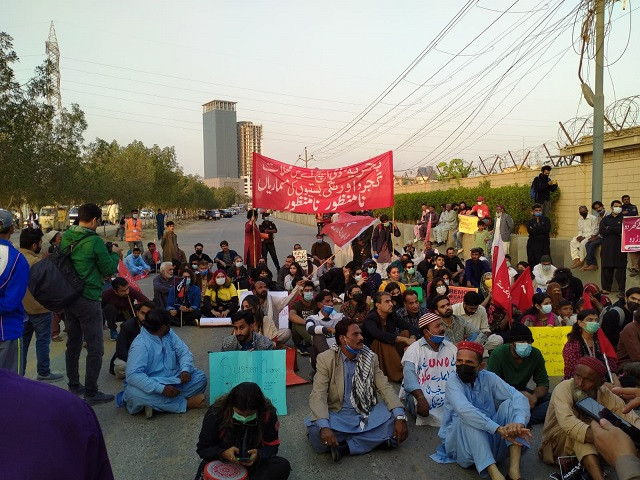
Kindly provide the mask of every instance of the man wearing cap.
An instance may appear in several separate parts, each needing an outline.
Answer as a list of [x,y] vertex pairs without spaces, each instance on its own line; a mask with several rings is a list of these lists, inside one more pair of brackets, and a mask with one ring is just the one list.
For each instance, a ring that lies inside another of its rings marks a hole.
[[552,263],[552,258],[548,255],[543,255],[540,259],[540,263],[534,266],[532,272],[534,279],[536,283],[537,291],[542,292],[546,292],[548,283],[552,281],[553,276],[557,269]]
[[484,365],[482,361],[484,349],[480,343],[464,341],[459,343],[456,359],[456,373],[448,379],[445,400],[445,409],[442,424],[438,434],[442,442],[431,458],[438,463],[457,463],[464,468],[474,465],[480,475],[488,474],[492,480],[504,479],[496,464],[509,457],[508,479],[520,479],[520,462],[522,450],[529,447],[527,441],[532,438],[530,430],[525,427],[529,420],[529,403],[523,395],[495,374],[483,369]]
[[595,447],[591,419],[578,411],[575,405],[579,400],[590,397],[636,427],[640,427],[640,417],[632,410],[628,413],[621,413],[626,403],[604,386],[607,369],[603,362],[594,357],[581,357],[577,362],[574,377],[563,381],[554,388],[545,420],[539,455],[544,462],[550,464],[557,464],[557,458],[561,456],[576,456],[583,466],[594,480],[599,480],[604,478],[597,451]]
[[476,214],[479,220],[483,220],[485,219],[490,220],[490,211],[488,206],[484,202],[484,197],[480,195],[477,199],[477,203],[473,206],[471,210],[471,214]]
[[455,363],[457,348],[444,337],[444,325],[440,316],[434,313],[427,313],[420,317],[418,324],[422,337],[407,348],[402,359],[404,377],[399,396],[406,401],[407,408],[416,418],[416,425],[440,426],[443,419],[446,384],[455,371]]
[[[545,418],[551,396],[549,392],[549,380],[545,365],[545,361],[540,350],[531,345],[534,341],[530,328],[520,323],[514,323],[507,338],[509,343],[500,346],[494,349],[488,360],[487,369],[496,374],[506,382],[520,392],[528,399],[530,408],[530,424],[542,423]],[[528,389],[527,385],[532,378],[536,386],[534,390]]]
[[482,250],[479,248],[471,248],[471,258],[465,262],[465,269],[464,278],[467,287],[473,287],[478,288],[480,284],[483,273],[491,272],[491,267],[488,262],[480,259]]
[[532,208],[532,218],[527,221],[526,225],[529,236],[527,242],[527,262],[531,265],[537,265],[540,261],[541,257],[545,255],[550,255],[550,240],[551,222],[549,218],[543,215],[542,205],[535,203]]
[[15,373],[21,374],[19,364],[22,356],[21,347],[21,340],[23,332],[23,323],[26,317],[23,301],[27,288],[29,277],[29,264],[24,256],[12,245],[10,238],[15,229],[12,215],[8,210],[0,209],[0,367],[10,370]]
[[510,253],[510,239],[515,227],[512,217],[507,213],[506,213],[503,205],[500,204],[496,206],[496,213],[494,221],[494,229],[493,244],[495,247],[498,243],[498,239],[502,241],[505,255]]

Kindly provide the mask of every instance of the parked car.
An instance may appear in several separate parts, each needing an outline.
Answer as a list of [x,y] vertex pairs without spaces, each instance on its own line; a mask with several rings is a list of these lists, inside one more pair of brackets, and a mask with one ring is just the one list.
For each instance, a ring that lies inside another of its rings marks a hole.
[[198,213],[198,219],[203,219],[208,220],[208,216],[206,211],[204,210],[200,210]]
[[229,209],[223,209],[225,210],[221,210],[222,216],[225,218],[232,218],[233,216],[233,214],[231,210]]
[[220,213],[218,210],[212,209],[206,211],[207,219],[210,220],[219,220],[221,217]]
[[77,219],[78,215],[78,207],[76,206],[70,208],[68,216],[69,216],[69,225],[73,225]]

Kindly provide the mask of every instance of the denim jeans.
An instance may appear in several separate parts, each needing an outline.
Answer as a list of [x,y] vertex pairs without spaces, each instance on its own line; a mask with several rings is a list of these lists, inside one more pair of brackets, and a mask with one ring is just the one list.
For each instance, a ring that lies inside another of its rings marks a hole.
[[36,337],[37,374],[41,376],[48,376],[50,373],[50,350],[52,319],[52,312],[42,314],[28,315],[27,319],[23,324],[24,328],[22,338],[23,338],[22,361],[21,375],[25,375],[28,349],[34,332]]
[[598,246],[602,244],[602,238],[599,237],[595,240],[591,242],[586,242],[586,250],[587,254],[586,259],[586,265],[597,265],[597,262],[595,258],[595,251]]

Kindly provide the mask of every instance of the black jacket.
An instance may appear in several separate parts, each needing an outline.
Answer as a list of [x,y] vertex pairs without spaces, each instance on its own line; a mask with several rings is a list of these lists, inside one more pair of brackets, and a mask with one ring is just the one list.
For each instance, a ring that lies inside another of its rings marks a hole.
[[535,191],[535,201],[539,203],[550,200],[550,193],[555,191],[558,186],[557,184],[551,185],[549,184],[550,178],[540,173],[533,181],[533,187]]
[[369,348],[375,340],[394,345],[400,331],[405,330],[409,330],[410,334],[419,339],[420,335],[416,327],[415,327],[404,320],[394,312],[390,313],[387,317],[385,330],[382,330],[382,324],[381,319],[376,309],[372,309],[367,315],[363,323],[362,330],[364,338],[364,342]]

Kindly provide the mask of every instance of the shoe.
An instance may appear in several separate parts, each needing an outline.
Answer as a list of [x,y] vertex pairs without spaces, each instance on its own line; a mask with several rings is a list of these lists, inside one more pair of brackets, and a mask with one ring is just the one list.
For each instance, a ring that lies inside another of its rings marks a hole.
[[95,395],[89,396],[85,394],[84,397],[85,401],[91,405],[95,405],[112,402],[114,399],[114,395],[108,394],[98,391]]
[[298,353],[303,356],[309,356],[308,346],[306,344],[302,343],[296,346],[296,348]]
[[605,295],[609,295],[611,292],[608,290],[603,289],[602,288],[601,293]]
[[148,419],[152,418],[153,414],[153,409],[150,405],[146,405],[144,408],[145,418]]
[[110,329],[110,340],[112,341],[116,341],[118,337],[118,333],[117,330],[112,329],[111,331]]
[[579,259],[580,258],[574,258],[570,267],[572,269],[574,269],[580,267],[584,262]]
[[39,375],[37,376],[37,380],[42,381],[58,381],[64,378],[64,375],[58,373],[54,373],[50,372],[49,375],[45,376]]
[[348,444],[345,442],[341,442],[335,447],[330,447],[332,457],[333,461],[337,463],[341,458],[350,454],[350,450]]
[[74,387],[70,385],[68,385],[68,390],[72,393],[78,396],[82,396],[83,395],[85,391],[85,387],[82,384],[78,384],[80,385]]
[[581,271],[588,271],[597,270],[598,268],[598,266],[596,265],[587,265],[583,267],[582,266]]
[[50,339],[54,342],[62,342],[63,340],[63,338],[58,335],[58,336],[53,337]]

